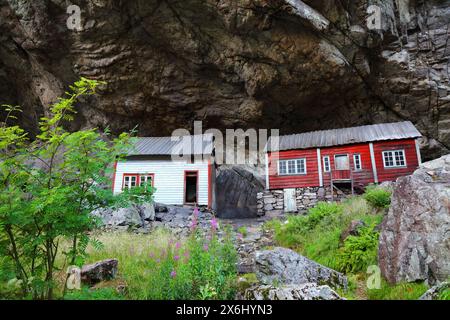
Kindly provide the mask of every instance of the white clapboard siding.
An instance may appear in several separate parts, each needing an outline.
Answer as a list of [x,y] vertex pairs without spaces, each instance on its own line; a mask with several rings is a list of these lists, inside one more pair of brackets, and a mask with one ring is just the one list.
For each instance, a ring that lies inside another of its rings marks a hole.
[[185,171],[198,171],[199,178],[198,183],[198,205],[208,205],[208,162],[190,164],[190,163],[167,160],[128,160],[126,161],[117,163],[114,186],[114,194],[122,192],[123,178],[123,174],[154,174],[154,186],[156,190],[154,197],[155,201],[161,203],[171,205],[182,205],[184,202],[184,179]]

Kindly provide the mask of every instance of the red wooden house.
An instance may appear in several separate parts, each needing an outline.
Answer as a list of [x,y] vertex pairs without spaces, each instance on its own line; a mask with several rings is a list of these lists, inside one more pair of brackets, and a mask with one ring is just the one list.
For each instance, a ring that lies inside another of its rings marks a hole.
[[411,122],[403,122],[371,125],[340,129],[320,131],[284,136],[280,136],[277,144],[277,138],[270,138],[266,148],[266,189],[281,189],[315,187],[329,186],[344,183],[351,184],[356,188],[361,188],[371,183],[380,183],[386,181],[392,181],[401,176],[411,174],[421,162],[421,158],[417,138],[422,136]]

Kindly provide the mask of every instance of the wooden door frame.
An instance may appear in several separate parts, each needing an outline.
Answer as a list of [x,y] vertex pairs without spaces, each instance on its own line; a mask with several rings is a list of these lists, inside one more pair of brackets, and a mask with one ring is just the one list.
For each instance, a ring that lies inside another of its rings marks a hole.
[[187,191],[186,187],[187,175],[191,173],[195,173],[197,178],[196,189],[196,203],[198,206],[199,198],[199,170],[184,170],[184,182],[183,199],[183,203],[187,205],[188,204],[194,204],[190,202],[187,202],[186,195],[187,195],[186,192]]

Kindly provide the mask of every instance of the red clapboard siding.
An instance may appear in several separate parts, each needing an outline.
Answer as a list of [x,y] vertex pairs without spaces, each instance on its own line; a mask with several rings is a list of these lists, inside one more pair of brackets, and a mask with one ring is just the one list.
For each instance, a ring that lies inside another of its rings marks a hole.
[[[373,172],[372,167],[370,155],[370,151],[369,144],[367,143],[365,144],[356,144],[352,145],[323,148],[321,150],[322,160],[324,156],[330,156],[331,169],[336,173],[335,168],[334,156],[337,155],[348,154],[350,163],[350,167],[353,171],[354,167],[354,163],[353,154],[360,154],[361,158],[361,171],[353,172],[354,185],[358,185],[363,186],[374,182]],[[324,185],[330,185],[330,173],[325,173],[325,171],[323,175],[324,181]],[[335,180],[335,175],[333,175],[333,176]],[[323,161],[322,164],[323,167]]]
[[[406,139],[392,141],[374,142],[374,152],[378,178],[379,183],[394,180],[398,177],[411,174],[418,166],[418,158],[414,139]],[[369,143],[351,145],[321,148],[321,163],[323,175],[323,182],[325,186],[330,185],[330,173],[325,173],[323,166],[323,156],[330,156],[330,164],[334,179],[342,173],[342,177],[346,177],[346,172],[341,172],[335,171],[335,165],[334,156],[345,154],[349,156],[349,161],[355,186],[362,187],[375,182],[371,160]],[[281,151],[279,153],[279,159],[283,160],[292,159],[306,158],[307,175],[298,175],[278,176],[278,163],[269,152],[269,189],[298,188],[320,186],[319,179],[317,157],[317,148],[311,148],[313,149]],[[384,168],[382,152],[390,150],[399,150],[401,149],[405,150],[405,154],[407,167],[403,168]],[[354,171],[354,154],[360,154],[362,169],[359,171]]]
[[319,182],[317,159],[317,153],[316,149],[309,149],[305,150],[297,150],[283,151],[279,153],[280,160],[293,159],[306,158],[306,175],[298,175],[278,176],[278,161],[272,161],[272,155],[269,153],[269,184],[271,189],[296,188],[318,186]]
[[[380,142],[374,142],[374,151],[378,177],[379,183],[386,181],[394,181],[399,177],[412,174],[417,168],[419,164],[418,162],[418,158],[414,139],[407,140],[386,141]],[[406,162],[407,166],[404,168],[384,168],[382,152],[390,150],[399,150],[402,149],[405,151]]]

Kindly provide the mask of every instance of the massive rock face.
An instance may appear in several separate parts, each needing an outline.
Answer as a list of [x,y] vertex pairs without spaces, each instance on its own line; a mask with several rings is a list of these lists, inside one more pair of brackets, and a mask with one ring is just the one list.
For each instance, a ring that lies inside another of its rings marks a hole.
[[389,282],[396,283],[402,281],[416,281],[425,280],[432,284],[438,281],[446,281],[450,275],[450,154],[439,159],[423,164],[413,175],[399,178],[396,182],[389,211],[382,224],[382,230],[380,235],[379,256],[379,262],[382,273]]
[[[190,130],[194,120],[204,120],[204,126],[222,129],[229,127],[280,128],[283,133],[407,119],[413,121],[425,136],[424,145],[427,158],[439,154],[450,146],[450,106],[448,60],[450,52],[448,37],[448,22],[450,18],[450,0],[372,0],[343,1],[333,0],[192,0],[177,1],[165,0],[82,0],[70,1],[81,9],[81,30],[70,30],[67,26],[67,2],[60,0],[0,0],[0,95],[2,103],[21,104],[25,111],[20,121],[30,130],[36,129],[37,120],[64,91],[68,84],[82,76],[108,81],[98,96],[79,103],[80,114],[73,128],[84,126],[110,126],[114,132],[131,129],[138,123],[141,135],[166,135],[179,126]],[[382,20],[378,30],[368,30],[365,12],[370,5],[379,5]]]

